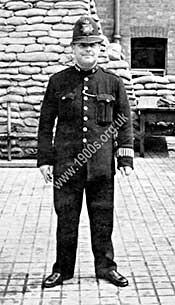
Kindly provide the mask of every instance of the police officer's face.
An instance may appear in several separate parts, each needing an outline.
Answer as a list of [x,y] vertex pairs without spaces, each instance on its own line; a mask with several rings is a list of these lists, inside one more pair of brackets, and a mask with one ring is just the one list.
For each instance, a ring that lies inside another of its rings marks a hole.
[[79,64],[80,67],[87,69],[92,67],[97,62],[100,51],[100,44],[98,43],[77,43],[73,45],[73,50],[77,64]]

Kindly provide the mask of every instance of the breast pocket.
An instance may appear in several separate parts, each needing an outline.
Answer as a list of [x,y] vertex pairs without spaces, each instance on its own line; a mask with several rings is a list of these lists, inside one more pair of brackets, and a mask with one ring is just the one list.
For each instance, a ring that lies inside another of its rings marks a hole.
[[73,118],[74,114],[74,107],[75,93],[67,93],[67,94],[59,96],[59,107],[58,105],[59,118],[63,120],[68,120],[72,118]]
[[101,95],[97,95],[96,116],[96,123],[99,125],[104,126],[109,124],[112,123],[113,119],[113,102],[115,99],[112,95],[106,94],[99,94]]

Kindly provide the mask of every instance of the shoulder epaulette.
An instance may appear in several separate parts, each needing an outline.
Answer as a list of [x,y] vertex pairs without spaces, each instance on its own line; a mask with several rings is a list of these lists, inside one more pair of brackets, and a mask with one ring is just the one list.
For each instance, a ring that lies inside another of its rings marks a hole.
[[104,72],[108,74],[113,75],[119,78],[121,76],[117,73],[115,73],[109,69],[102,67],[101,68],[103,71]]

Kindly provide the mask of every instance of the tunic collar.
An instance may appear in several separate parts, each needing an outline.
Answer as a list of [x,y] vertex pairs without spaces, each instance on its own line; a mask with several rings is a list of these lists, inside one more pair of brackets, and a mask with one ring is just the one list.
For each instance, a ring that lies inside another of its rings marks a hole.
[[96,64],[92,69],[88,70],[84,70],[80,68],[76,63],[75,65],[75,69],[80,72],[87,75],[95,73],[98,69],[98,65]]

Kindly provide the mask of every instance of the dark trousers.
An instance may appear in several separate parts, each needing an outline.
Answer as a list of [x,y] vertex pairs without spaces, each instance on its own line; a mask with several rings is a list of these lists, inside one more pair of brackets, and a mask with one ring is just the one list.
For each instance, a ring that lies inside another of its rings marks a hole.
[[[87,176],[87,169],[85,165],[81,170],[59,189],[54,186],[54,206],[58,217],[57,230],[57,252],[56,261],[53,267],[53,271],[61,272],[64,277],[72,277],[74,273],[77,245],[79,220],[82,206],[83,192],[85,188],[86,200],[89,218],[90,220],[91,239],[92,249],[95,260],[95,271],[97,276],[103,276],[104,273],[109,270],[116,269],[116,264],[113,260],[114,255],[112,242],[111,238],[113,226],[113,205],[114,183],[113,177],[109,178],[101,177],[92,181],[88,181]],[[59,178],[55,176],[54,181]]]

